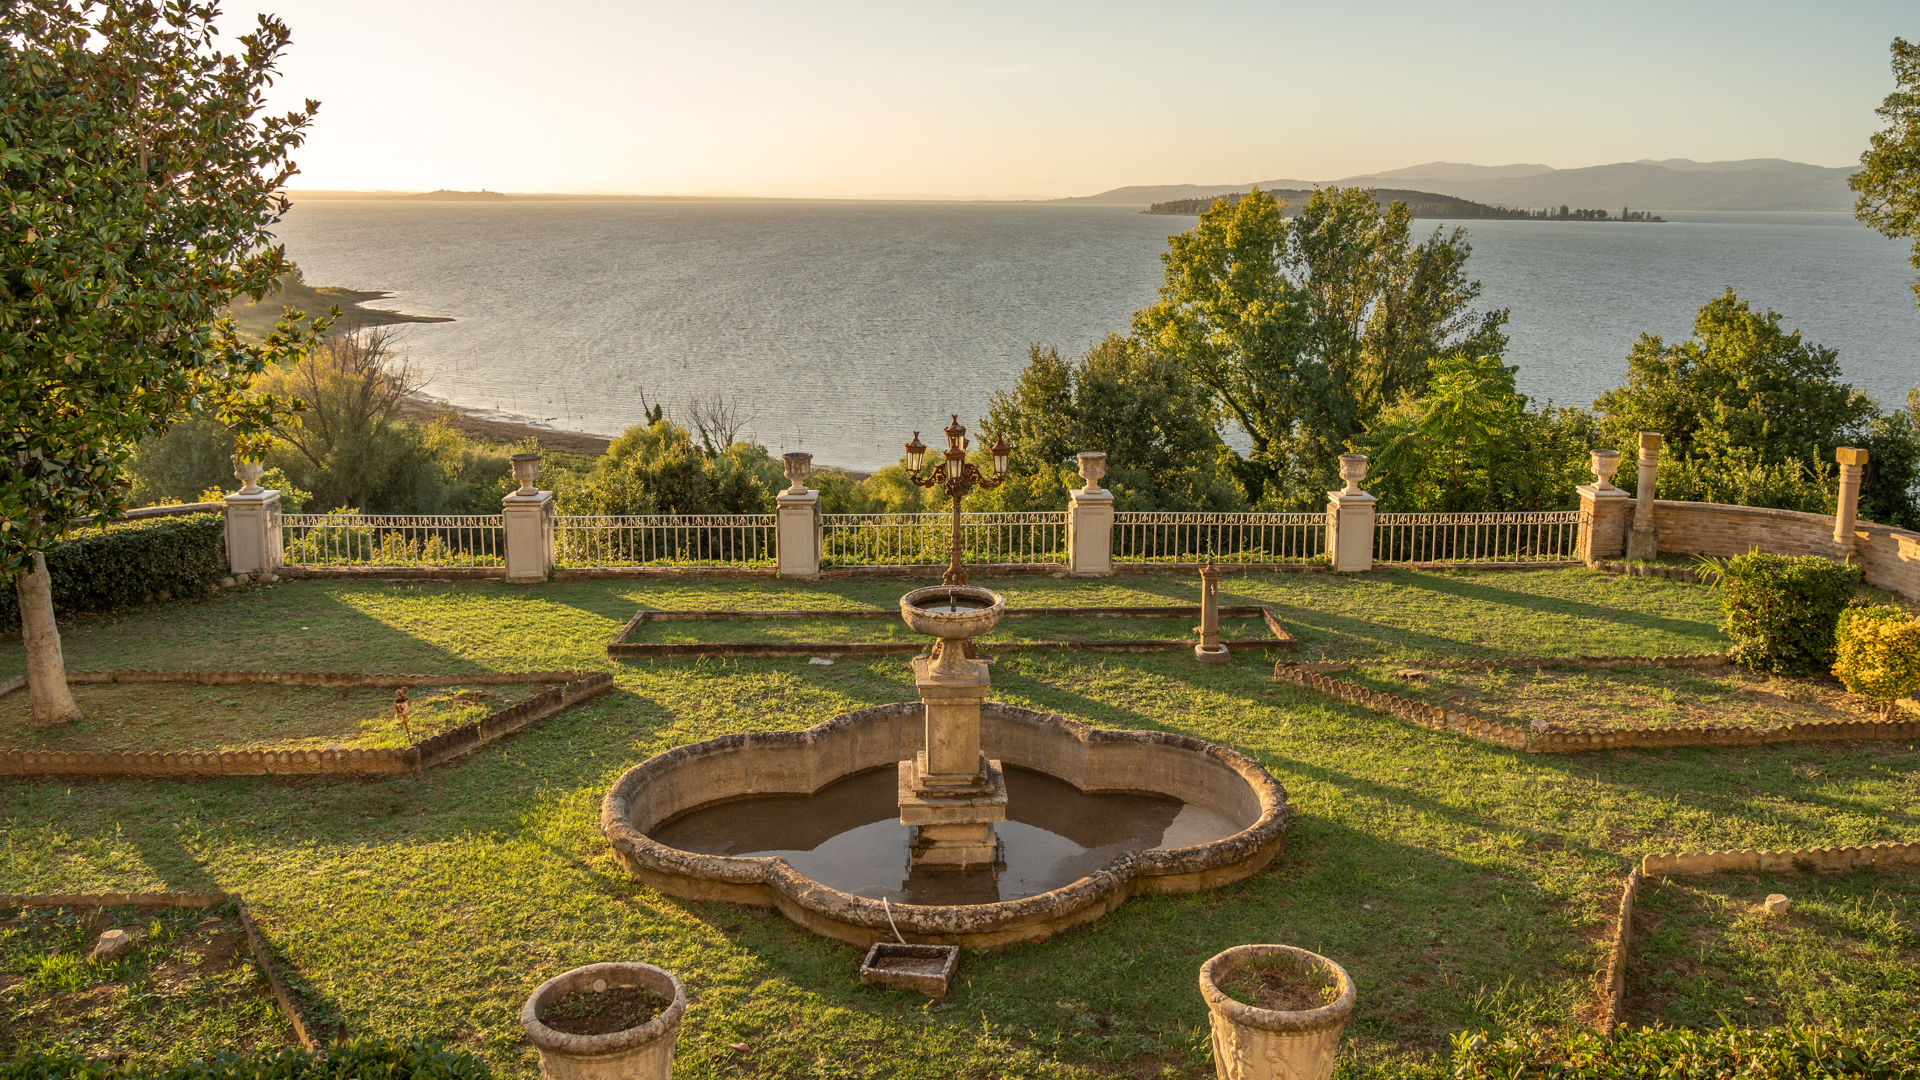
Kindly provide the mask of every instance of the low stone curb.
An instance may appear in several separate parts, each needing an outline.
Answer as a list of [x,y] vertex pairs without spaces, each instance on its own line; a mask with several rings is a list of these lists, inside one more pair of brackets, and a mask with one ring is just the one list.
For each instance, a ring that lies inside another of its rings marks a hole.
[[1611,1036],[1619,1023],[1623,1009],[1626,984],[1626,969],[1630,946],[1633,914],[1643,876],[1639,869],[1634,869],[1627,875],[1619,904],[1616,925],[1610,946],[1600,1010],[1594,1026],[1603,1037]]
[[1708,873],[1730,870],[1753,872],[1842,871],[1871,866],[1920,866],[1920,842],[1896,842],[1862,846],[1779,850],[1740,849],[1693,853],[1684,852],[1649,854],[1643,857],[1640,872],[1650,877]]
[[506,577],[507,572],[504,566],[492,567],[310,567],[283,565],[272,569],[283,580],[377,580],[382,579],[401,580],[500,580]]
[[1725,653],[1702,654],[1634,655],[1583,657],[1526,657],[1439,661],[1408,663],[1406,667],[1433,670],[1468,670],[1502,668],[1515,669],[1553,667],[1603,668],[1625,666],[1686,666],[1713,667],[1730,665],[1733,660]]
[[[674,611],[639,610],[608,643],[605,651],[610,658],[739,658],[759,657],[912,655],[926,650],[926,641],[870,642],[726,642],[635,643],[625,640],[648,621],[751,621],[814,618],[899,619],[898,608],[845,609]],[[981,644],[995,653],[1070,649],[1105,652],[1151,652],[1192,650],[1198,639],[1149,639],[1129,641],[1097,641],[1063,640]],[[1200,618],[1200,605],[1168,605],[1164,606],[1006,609],[1003,618],[1065,616],[1104,618]],[[1262,618],[1273,637],[1221,640],[1230,650],[1298,650],[1298,642],[1266,605],[1223,605],[1218,610],[1222,618]]]
[[[1886,741],[1920,738],[1920,721],[1827,721],[1795,723],[1768,728],[1677,726],[1587,732],[1536,730],[1432,705],[1325,676],[1305,665],[1292,665],[1283,660],[1275,664],[1276,679],[1313,689],[1423,727],[1452,731],[1530,753],[1571,753],[1615,749],[1704,746],[1746,746],[1785,742],[1842,741]],[[1606,666],[1688,664],[1713,667],[1712,654],[1666,658],[1568,658],[1553,661],[1566,666]],[[1530,658],[1520,661],[1459,661],[1424,665],[1431,670],[1454,666],[1548,666]],[[1351,670],[1350,665],[1314,665],[1321,670]]]
[[1328,694],[1427,728],[1454,731],[1513,749],[1529,749],[1527,732],[1522,729],[1380,691],[1371,690],[1346,681],[1326,677],[1314,671],[1301,670],[1301,665],[1288,665],[1283,661],[1276,664],[1275,677],[1281,680]]
[[575,670],[515,672],[481,672],[458,674],[377,674],[324,672],[198,671],[146,669],[123,669],[108,671],[69,671],[66,680],[71,685],[116,683],[174,682],[204,685],[235,685],[254,684],[389,688],[450,685],[503,685],[533,682],[564,682],[583,678],[589,673]]
[[236,905],[238,919],[247,937],[254,960],[268,979],[281,1013],[291,1026],[301,1047],[310,1052],[322,1051],[322,1046],[298,1001],[273,962],[263,937],[240,895],[227,893],[109,893],[91,894],[0,894],[0,909],[82,907],[187,907],[204,909],[232,900]]
[[[89,776],[201,778],[256,775],[412,775],[475,751],[488,742],[611,690],[614,681],[609,673],[562,672],[549,674],[572,680],[550,688],[520,703],[403,748],[351,749],[269,749],[253,751],[111,752],[0,750],[0,776]],[[437,684],[433,682],[317,683],[323,685],[411,686]],[[436,676],[336,676],[341,678],[442,680]],[[441,685],[480,681],[446,676]],[[549,679],[499,679],[490,684]],[[255,674],[262,673],[175,673],[192,675]]]

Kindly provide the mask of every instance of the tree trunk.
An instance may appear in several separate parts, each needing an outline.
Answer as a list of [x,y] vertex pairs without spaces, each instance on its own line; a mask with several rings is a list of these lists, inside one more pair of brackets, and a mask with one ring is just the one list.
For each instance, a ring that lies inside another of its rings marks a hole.
[[51,580],[43,554],[35,553],[33,573],[15,576],[28,670],[28,684],[32,708],[31,722],[36,728],[78,720],[81,714],[67,685],[61,641],[55,620],[51,594]]

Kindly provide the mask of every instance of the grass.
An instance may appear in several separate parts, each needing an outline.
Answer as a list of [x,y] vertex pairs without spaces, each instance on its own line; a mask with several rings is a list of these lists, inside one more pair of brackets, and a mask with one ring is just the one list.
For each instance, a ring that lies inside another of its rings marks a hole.
[[[1512,723],[1544,722],[1550,730],[1597,731],[1670,726],[1770,727],[1799,722],[1878,721],[1882,711],[1869,697],[1849,693],[1833,678],[1785,678],[1753,673],[1738,668],[1628,667],[1605,669],[1552,668],[1425,671],[1392,666],[1357,667],[1345,678],[1406,697]],[[1402,677],[1400,671],[1419,671]]]
[[[291,1031],[278,1010],[265,977],[254,964],[232,904],[212,909],[23,909],[0,920],[0,1059],[59,1049],[141,1068],[163,1068],[208,1055],[212,1049],[275,1048],[291,1044]],[[117,962],[88,960],[100,932],[117,927],[130,932],[134,948]]]
[[[928,642],[927,638],[912,631],[899,619],[835,619],[825,616],[780,620],[701,620],[646,622],[626,639],[630,643],[796,642],[817,643],[866,642]],[[984,646],[999,643],[1058,641],[1120,642],[1154,640],[1197,640],[1196,618],[1149,618],[1036,616],[1003,619],[995,629],[978,639]],[[1221,619],[1222,638],[1272,638],[1263,620],[1255,618]]]
[[396,715],[393,689],[254,685],[203,686],[179,683],[123,683],[73,686],[74,699],[86,715],[77,723],[42,729],[31,726],[29,696],[19,692],[0,699],[0,746],[8,749],[145,752],[177,750],[242,750],[274,747],[396,748],[478,719],[491,712],[529,698],[544,688],[539,684],[410,688],[410,714],[405,728]]
[[[1637,1024],[1660,1023],[1678,1026],[1716,1026],[1722,1016],[1738,1026],[1809,1025],[1840,1019],[1857,1026],[1896,1024],[1920,1012],[1920,872],[1869,869],[1831,876],[1808,874],[1720,874],[1649,881],[1640,888],[1628,969],[1627,1021]],[[1759,905],[1772,892],[1787,895],[1795,906],[1785,917],[1770,917]]]
[[[1341,1077],[1442,1076],[1451,1032],[1584,1022],[1622,876],[1646,852],[1920,840],[1920,754],[1903,742],[1531,756],[1404,724],[1273,680],[1264,655],[1208,668],[1181,654],[1022,653],[996,664],[994,698],[1111,727],[1174,731],[1214,740],[1255,757],[1285,785],[1296,814],[1285,851],[1268,872],[1205,894],[1135,898],[1097,922],[1037,945],[965,954],[950,997],[939,1001],[859,985],[856,949],[811,936],[771,911],[662,897],[619,870],[597,829],[600,798],[621,771],[664,749],[737,731],[804,728],[846,710],[915,698],[904,658],[606,661],[602,647],[636,609],[889,607],[912,581],[583,582],[520,588],[496,584],[292,583],[65,623],[67,655],[74,668],[216,666],[407,672],[597,668],[615,673],[615,692],[419,778],[10,783],[0,804],[0,890],[221,889],[243,892],[326,1031],[443,1037],[484,1054],[502,1077],[532,1077],[535,1056],[519,1035],[516,1012],[535,985],[570,966],[610,959],[656,962],[687,980],[690,1002],[676,1057],[680,1077],[1210,1077],[1198,965],[1231,944],[1280,941],[1330,955],[1355,977],[1359,1002],[1342,1047]],[[1222,582],[1222,603],[1270,603],[1312,658],[1407,660],[1441,657],[1703,652],[1724,649],[1714,592],[1697,585],[1560,570],[1498,573],[1241,574]],[[1194,603],[1193,577],[1130,576],[1092,582],[1022,578],[986,582],[1018,605]],[[0,678],[23,669],[15,645],[0,654]]]

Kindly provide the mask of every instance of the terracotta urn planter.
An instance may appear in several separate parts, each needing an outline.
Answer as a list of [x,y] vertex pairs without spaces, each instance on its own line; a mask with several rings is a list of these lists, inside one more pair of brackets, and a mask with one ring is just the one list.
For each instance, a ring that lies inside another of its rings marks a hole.
[[[1326,1080],[1331,1076],[1337,1045],[1356,998],[1353,981],[1338,964],[1318,954],[1284,945],[1260,944],[1233,947],[1211,958],[1200,968],[1200,990],[1208,1006],[1217,1076],[1223,1080]],[[1315,969],[1335,986],[1336,995],[1330,1004],[1299,1010],[1261,1008],[1229,996],[1223,987],[1235,984],[1251,963],[1274,959],[1289,960],[1302,968]]]
[[[686,995],[678,978],[663,969],[643,963],[600,963],[572,969],[540,985],[523,1006],[520,1019],[524,1032],[540,1053],[540,1075],[547,1080],[670,1080],[675,1036],[686,1007]],[[551,1007],[577,991],[609,990],[637,986],[671,1002],[654,1017],[636,1026],[607,1034],[575,1035],[551,1028],[541,1019],[549,1015]]]

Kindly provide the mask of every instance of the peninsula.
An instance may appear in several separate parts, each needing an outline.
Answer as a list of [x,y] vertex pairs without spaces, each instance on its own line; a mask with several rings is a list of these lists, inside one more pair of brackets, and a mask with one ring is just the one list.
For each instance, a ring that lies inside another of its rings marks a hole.
[[[1574,209],[1564,205],[1539,209],[1494,206],[1436,193],[1400,189],[1374,188],[1374,200],[1383,208],[1393,202],[1406,203],[1415,218],[1616,221],[1664,221],[1660,217],[1623,207],[1618,217],[1603,209]],[[1245,196],[1245,192],[1232,192],[1208,197],[1180,199],[1154,203],[1140,213],[1163,215],[1199,215],[1221,200],[1233,205]],[[1313,193],[1311,189],[1272,189],[1268,193],[1285,202],[1288,216],[1295,215]]]

